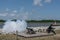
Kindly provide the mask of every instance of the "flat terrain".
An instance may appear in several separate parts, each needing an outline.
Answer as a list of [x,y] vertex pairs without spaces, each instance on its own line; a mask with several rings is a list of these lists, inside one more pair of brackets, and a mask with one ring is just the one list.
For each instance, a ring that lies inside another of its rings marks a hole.
[[56,33],[58,34],[49,36],[38,37],[28,38],[21,37],[16,35],[10,34],[5,34],[7,35],[1,34],[0,35],[0,40],[60,40],[60,30],[57,30]]
[[60,40],[60,34],[58,34],[53,36],[49,36],[39,37],[29,38],[19,37],[21,36],[15,37],[17,36],[12,34],[8,34],[6,35],[0,35],[0,40]]

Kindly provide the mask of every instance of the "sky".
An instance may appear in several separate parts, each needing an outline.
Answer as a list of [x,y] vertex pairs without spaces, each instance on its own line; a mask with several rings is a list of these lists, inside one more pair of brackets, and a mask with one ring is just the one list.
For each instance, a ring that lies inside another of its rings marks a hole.
[[47,19],[60,20],[60,0],[0,0],[0,19],[5,19],[6,20],[13,19],[17,19],[30,20],[42,20]]

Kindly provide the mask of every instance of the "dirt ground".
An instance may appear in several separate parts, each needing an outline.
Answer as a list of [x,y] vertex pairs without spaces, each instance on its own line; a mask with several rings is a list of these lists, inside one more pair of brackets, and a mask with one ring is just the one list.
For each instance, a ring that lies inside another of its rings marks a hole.
[[56,33],[58,34],[49,36],[38,37],[28,38],[21,37],[16,35],[10,34],[5,34],[7,35],[1,34],[0,35],[0,40],[60,40],[60,30],[57,30]]

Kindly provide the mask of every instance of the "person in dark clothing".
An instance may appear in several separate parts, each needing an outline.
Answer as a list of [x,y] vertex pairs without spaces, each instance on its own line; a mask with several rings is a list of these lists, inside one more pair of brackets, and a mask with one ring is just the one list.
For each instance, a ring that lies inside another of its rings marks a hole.
[[55,28],[52,27],[52,24],[48,27],[47,32],[49,33],[54,32],[52,33],[56,34],[54,30]]
[[30,34],[35,34],[35,31],[34,30],[30,28],[25,28],[27,29],[27,33]]

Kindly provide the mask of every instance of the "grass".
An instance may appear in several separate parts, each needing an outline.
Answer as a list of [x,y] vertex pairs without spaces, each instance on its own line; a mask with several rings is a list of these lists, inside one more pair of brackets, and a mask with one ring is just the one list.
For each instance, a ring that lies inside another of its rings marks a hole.
[[[6,34],[8,35],[1,34],[0,36],[0,40],[56,40],[60,40],[60,36],[56,36],[57,35],[52,36],[48,36],[40,37],[29,38],[19,37],[21,36],[16,37],[16,35],[10,34]],[[56,30],[57,34],[59,34],[60,35],[60,30]],[[17,38],[18,38],[19,39],[17,39]]]
[[60,37],[58,36],[50,36],[46,37],[48,36],[44,37],[40,37],[30,38],[18,37],[18,39],[16,39],[16,35],[9,34],[7,35],[0,35],[0,40],[60,40]]

